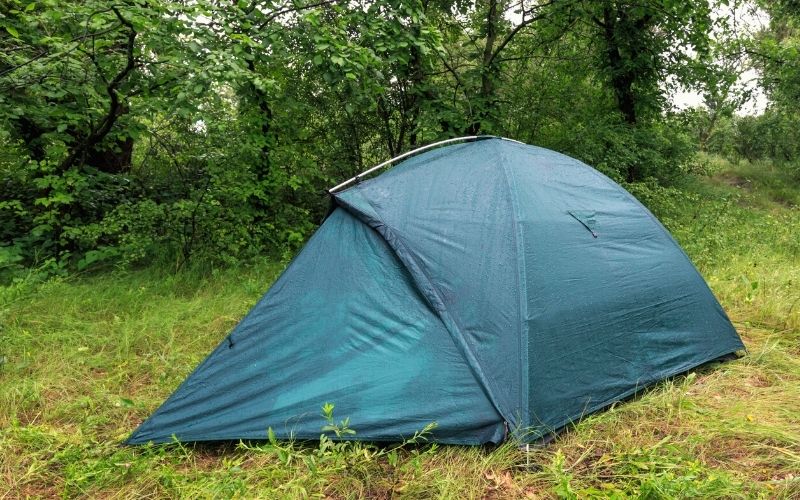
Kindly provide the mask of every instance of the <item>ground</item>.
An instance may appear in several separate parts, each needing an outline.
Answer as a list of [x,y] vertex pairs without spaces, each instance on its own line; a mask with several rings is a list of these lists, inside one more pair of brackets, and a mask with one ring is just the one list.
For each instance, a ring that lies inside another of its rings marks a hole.
[[418,445],[379,447],[357,443],[258,443],[218,446],[180,446],[123,447],[120,442],[164,399],[258,299],[283,266],[272,262],[213,273],[146,269],[53,279],[43,283],[24,278],[0,290],[0,498],[97,496],[110,498],[179,496],[192,497],[439,497],[443,498],[736,497],[800,498],[800,182],[790,170],[767,164],[731,164],[718,159],[705,159],[701,172],[679,186],[665,189],[652,185],[631,186],[631,190],[653,209],[690,255],[729,314],[747,346],[746,356],[661,383],[637,398],[586,418],[547,446],[525,452],[510,444],[495,448]]

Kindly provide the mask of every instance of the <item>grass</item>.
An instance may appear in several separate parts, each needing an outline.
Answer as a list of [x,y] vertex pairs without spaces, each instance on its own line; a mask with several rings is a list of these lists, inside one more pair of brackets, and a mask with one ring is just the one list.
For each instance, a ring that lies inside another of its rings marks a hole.
[[634,191],[653,208],[692,257],[730,315],[748,347],[748,356],[662,383],[637,399],[585,419],[548,446],[525,453],[511,445],[489,448],[424,445],[382,448],[362,443],[262,443],[195,446],[122,447],[118,443],[160,403],[254,303],[280,271],[280,265],[268,264],[203,276],[186,272],[176,275],[152,269],[59,279],[36,285],[24,281],[0,290],[0,498],[91,496],[115,498],[176,496],[187,497],[438,497],[442,498],[637,497],[797,498],[800,494],[800,208],[800,183],[780,169],[748,164],[732,165],[717,159],[713,175],[691,179],[678,188],[634,187]]

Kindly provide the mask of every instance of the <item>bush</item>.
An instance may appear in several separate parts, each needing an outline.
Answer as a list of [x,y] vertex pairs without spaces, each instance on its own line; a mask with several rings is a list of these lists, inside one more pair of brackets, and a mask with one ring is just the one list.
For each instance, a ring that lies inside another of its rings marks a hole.
[[215,266],[233,264],[266,254],[280,258],[294,253],[314,229],[325,209],[326,199],[316,194],[328,182],[316,175],[316,165],[310,160],[301,163],[296,149],[277,146],[273,153],[281,165],[260,176],[253,165],[258,165],[259,146],[245,144],[233,149],[228,143],[238,130],[218,131],[213,137],[187,128],[183,134],[143,141],[137,148],[135,165],[127,172],[112,174],[84,166],[74,166],[63,172],[58,172],[57,161],[31,161],[20,151],[0,157],[0,278],[4,282],[27,267],[39,267],[52,274],[105,266],[126,266],[155,261],[179,267],[191,259]]
[[575,157],[594,167],[617,181],[640,181],[650,178],[665,184],[669,184],[693,168],[695,154],[697,150],[689,135],[673,123],[672,118],[665,118],[664,122],[631,126],[608,118],[579,124],[569,133],[565,130],[557,130],[553,137],[545,137],[545,146]]

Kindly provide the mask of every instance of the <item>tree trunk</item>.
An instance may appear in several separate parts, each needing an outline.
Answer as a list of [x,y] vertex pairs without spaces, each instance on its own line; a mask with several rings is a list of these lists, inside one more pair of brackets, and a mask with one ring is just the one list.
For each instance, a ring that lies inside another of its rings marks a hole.
[[479,135],[484,129],[484,123],[492,112],[496,101],[495,96],[496,64],[492,61],[498,34],[498,30],[501,17],[500,0],[489,0],[485,26],[486,38],[481,63],[481,86],[478,101],[473,119],[466,132],[472,135]]
[[120,174],[128,171],[131,165],[134,143],[132,138],[128,137],[123,139],[117,139],[111,148],[94,148],[88,152],[84,164],[95,168],[103,172],[114,174]]
[[[408,115],[409,133],[409,147],[412,149],[416,147],[418,142],[417,134],[421,109],[421,97],[422,87],[424,83],[424,76],[422,54],[419,48],[415,44],[412,48],[411,59],[409,63],[409,77],[410,83],[407,94],[407,98],[406,111]],[[420,27],[415,25],[416,36],[420,36]]]
[[[256,175],[258,180],[264,180],[269,176],[271,168],[271,153],[274,143],[272,135],[272,124],[274,115],[266,93],[259,89],[252,83],[248,85],[248,91],[249,95],[259,112],[260,130],[262,137],[263,143],[261,147],[261,154],[260,161],[256,167]],[[255,62],[251,59],[247,63],[248,69],[254,74],[256,74]]]
[[611,83],[619,109],[626,123],[633,125],[637,124],[636,105],[636,100],[633,88],[635,76],[630,68],[626,67],[620,49],[617,31],[619,27],[618,18],[623,21],[625,13],[617,11],[607,4],[603,10],[603,16],[604,36],[606,44],[606,53],[611,79]]

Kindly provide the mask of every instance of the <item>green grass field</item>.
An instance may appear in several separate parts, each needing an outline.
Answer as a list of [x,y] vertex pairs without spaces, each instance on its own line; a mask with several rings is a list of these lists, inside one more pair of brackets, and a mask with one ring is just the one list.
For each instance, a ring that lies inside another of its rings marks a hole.
[[713,174],[693,178],[678,188],[637,187],[632,190],[654,210],[688,252],[731,317],[749,350],[743,359],[714,366],[660,384],[638,398],[586,418],[547,446],[524,453],[511,444],[494,449],[420,444],[386,448],[360,443],[252,443],[245,445],[124,447],[119,444],[183,379],[255,303],[283,267],[273,263],[216,273],[172,272],[152,269],[56,279],[41,284],[30,278],[0,290],[0,498],[97,496],[106,498],[149,497],[438,497],[449,498],[722,497],[800,498],[800,180],[772,165],[733,164],[710,158]]

